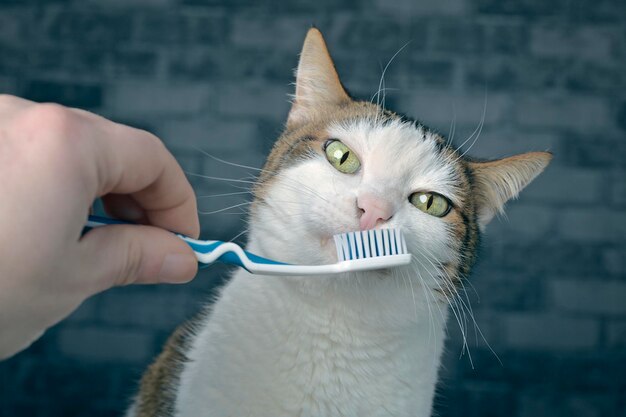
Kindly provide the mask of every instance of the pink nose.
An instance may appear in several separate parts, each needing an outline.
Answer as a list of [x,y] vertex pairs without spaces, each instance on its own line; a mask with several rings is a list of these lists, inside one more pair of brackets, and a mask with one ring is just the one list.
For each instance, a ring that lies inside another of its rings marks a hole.
[[357,202],[357,206],[362,212],[360,220],[360,230],[368,230],[374,228],[379,221],[384,222],[392,217],[394,210],[392,204],[385,200],[374,196],[370,194],[363,194],[358,197]]

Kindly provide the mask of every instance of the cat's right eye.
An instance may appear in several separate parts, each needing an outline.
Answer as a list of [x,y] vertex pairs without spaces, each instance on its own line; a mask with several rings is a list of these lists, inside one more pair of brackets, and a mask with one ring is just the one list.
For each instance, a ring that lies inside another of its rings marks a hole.
[[410,203],[420,210],[436,217],[443,217],[448,214],[452,206],[451,205],[448,199],[441,195],[433,192],[414,192],[409,198]]
[[330,164],[340,172],[348,174],[354,174],[360,169],[361,164],[358,158],[351,149],[340,141],[335,139],[327,140],[323,147],[327,158]]

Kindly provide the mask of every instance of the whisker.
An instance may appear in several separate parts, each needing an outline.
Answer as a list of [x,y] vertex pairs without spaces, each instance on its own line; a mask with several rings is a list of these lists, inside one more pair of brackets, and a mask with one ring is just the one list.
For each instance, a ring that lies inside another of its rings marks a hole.
[[[500,364],[502,364],[501,360],[490,344],[486,339],[475,318],[469,297],[461,280],[455,280],[461,283],[464,292],[466,297],[467,303],[464,301],[455,285],[452,283],[452,279],[443,266],[431,253],[430,258],[431,258],[440,265],[442,271],[447,278],[443,281],[448,287],[454,291],[455,298],[461,307],[462,306],[466,310],[474,326],[474,330],[479,334],[489,349],[496,358]],[[479,335],[475,335],[476,341]],[[423,248],[428,253],[430,253],[427,249]],[[426,259],[430,261],[430,259]],[[469,348],[468,353],[469,355]]]
[[229,242],[231,242],[235,240],[239,237],[248,232],[249,230],[250,229],[245,229],[230,239]]
[[485,91],[485,94],[483,110],[480,121],[477,127],[474,131],[458,148],[460,151],[464,145],[470,140],[471,140],[474,135],[476,135],[474,139],[468,148],[468,149],[461,153],[461,155],[452,162],[456,162],[466,155],[476,143],[482,131],[484,124],[486,114],[487,104],[487,91]]
[[409,277],[408,281],[410,286],[413,304],[414,306],[414,311],[416,321],[418,319],[417,304],[413,287],[411,280]]
[[245,202],[238,204],[234,205],[224,208],[212,211],[206,212],[198,210],[198,214],[203,215],[207,215],[220,213],[234,208],[241,207],[243,206],[252,204],[252,202]]
[[270,172],[268,171],[260,168],[249,166],[228,161],[227,161],[216,156],[199,147],[195,146],[192,147],[206,156],[216,161],[232,166],[263,172]]
[[[469,361],[473,369],[473,362],[467,341],[467,337],[466,328],[462,323],[461,317],[464,317],[464,314],[457,304],[447,296],[446,291],[442,288],[440,283],[438,279],[428,270],[430,269],[425,268],[426,272],[428,273],[435,282],[441,291],[441,293],[447,301],[456,319],[460,329],[463,340],[463,351],[467,349]],[[418,247],[414,248],[419,252],[422,257],[428,261],[435,270],[439,269],[430,261],[429,257],[424,255],[424,254]]]
[[[193,147],[198,151],[203,154],[219,162],[232,166],[239,167],[244,169],[248,169],[272,174],[277,174],[277,172],[272,170],[268,170],[263,168],[258,168],[236,163],[225,160],[213,155],[199,147]],[[287,180],[293,182],[300,189],[304,188],[311,192],[312,195],[315,195],[320,198],[326,200],[325,198],[318,193],[313,189],[295,178],[291,178],[281,177],[281,180]],[[252,183],[257,184],[258,178],[254,176],[244,177],[243,180],[248,179],[252,181]],[[202,178],[211,179],[216,179],[206,176]]]
[[[431,295],[427,290],[427,286],[421,274],[418,269],[415,269],[422,285],[420,286],[422,287],[426,302],[429,313],[429,339],[428,343],[430,344],[432,339],[433,341],[435,336],[434,322],[434,318],[432,309],[430,303],[429,295]],[[440,314],[444,315],[443,313],[440,309]],[[409,280],[410,283],[410,277]]]
[[239,192],[235,192],[227,193],[216,194],[206,195],[196,196],[197,199],[206,198],[224,197],[229,196],[239,195],[248,194],[252,194],[252,191],[243,191]]
[[[386,87],[382,89],[381,92],[388,91],[399,91],[400,89],[401,88],[390,87]],[[373,94],[370,100],[372,103],[374,98],[378,92]]]
[[403,46],[398,49],[396,53],[392,56],[384,68],[382,72],[381,77],[379,83],[377,95],[377,105],[380,105],[380,93],[384,83],[384,77],[388,68],[395,58],[398,56],[400,52],[406,48],[411,42],[412,41],[407,41]]
[[456,103],[452,102],[453,117],[451,121],[451,124],[448,138],[446,141],[446,146],[448,146],[453,143],[455,133],[456,129],[456,111],[455,104]]
[[213,180],[230,182],[245,183],[253,184],[256,182],[252,181],[240,179],[237,179],[218,177],[211,176],[200,174],[185,171],[185,174],[195,177],[199,177],[200,178]]

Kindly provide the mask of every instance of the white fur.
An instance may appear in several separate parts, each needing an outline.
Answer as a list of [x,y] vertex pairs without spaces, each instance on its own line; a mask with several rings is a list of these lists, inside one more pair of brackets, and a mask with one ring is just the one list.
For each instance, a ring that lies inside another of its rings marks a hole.
[[385,226],[402,228],[415,261],[410,267],[379,272],[313,277],[283,277],[253,276],[240,269],[223,291],[207,319],[200,325],[188,355],[190,360],[182,372],[175,416],[185,417],[376,416],[430,416],[433,396],[445,334],[447,303],[436,290],[445,285],[440,278],[437,263],[450,261],[457,255],[448,249],[451,237],[444,221],[419,211],[408,202],[409,195],[416,191],[435,191],[456,201],[452,169],[437,154],[433,140],[413,125],[397,122],[382,127],[370,121],[329,127],[329,137],[340,139],[358,155],[363,167],[356,175],[338,173],[321,155],[305,159],[280,173],[270,186],[265,204],[259,205],[252,218],[248,249],[267,257],[295,263],[326,263],[336,261],[332,234],[358,229],[359,212],[355,200],[361,192],[372,193],[394,204],[395,213]]

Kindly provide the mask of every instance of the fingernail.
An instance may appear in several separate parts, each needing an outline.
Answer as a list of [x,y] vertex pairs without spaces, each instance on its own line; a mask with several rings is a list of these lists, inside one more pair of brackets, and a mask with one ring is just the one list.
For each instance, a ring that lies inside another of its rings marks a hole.
[[194,277],[196,259],[192,256],[184,254],[168,254],[165,258],[158,276],[158,280],[161,282],[185,282]]

